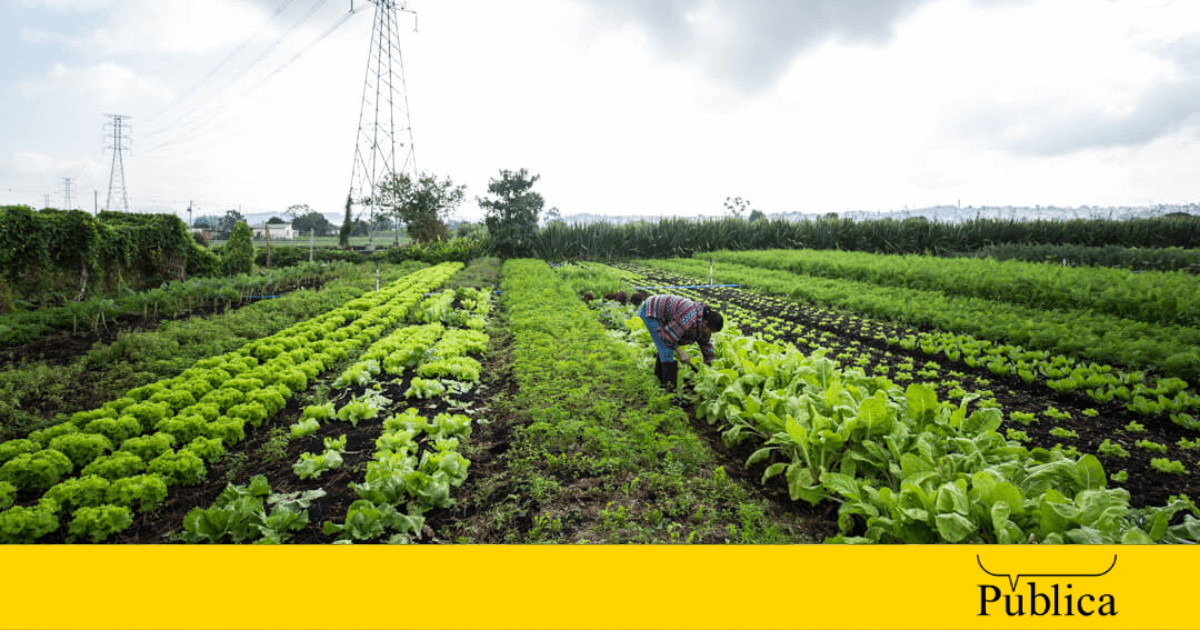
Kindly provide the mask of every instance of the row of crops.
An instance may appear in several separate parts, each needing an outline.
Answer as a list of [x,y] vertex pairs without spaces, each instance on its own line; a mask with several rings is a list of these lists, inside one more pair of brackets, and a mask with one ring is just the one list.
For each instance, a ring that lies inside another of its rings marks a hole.
[[[162,504],[172,486],[196,484],[206,476],[206,467],[283,409],[313,379],[339,362],[359,354],[399,325],[426,292],[438,286],[463,265],[450,263],[417,271],[382,289],[356,298],[327,313],[243,346],[237,351],[201,360],[178,376],[131,390],[96,409],[74,413],[67,421],[0,445],[0,522],[0,537],[6,542],[31,542],[66,526],[69,540],[101,540],[130,526],[134,514],[149,512]],[[343,443],[334,438],[317,458],[328,464]],[[317,475],[310,461],[303,469]]]
[[[1186,364],[1186,349],[1138,363],[1113,350],[1129,340],[1114,335],[1108,355],[1061,352],[1061,346],[1017,343],[1019,333],[1065,314],[1103,316],[1109,297],[1085,276],[1026,275],[1020,267],[994,272],[1020,278],[1035,296],[1023,302],[993,278],[971,286],[973,265],[1004,266],[965,258],[945,266],[944,279],[920,257],[896,264],[902,275],[869,256],[780,251],[767,254],[715,252],[717,281],[733,281],[755,290],[670,289],[717,305],[728,317],[713,366],[681,371],[680,393],[665,395],[651,376],[654,352],[640,319],[622,301],[581,297],[708,277],[708,258],[639,261],[637,266],[575,265],[554,268],[539,260],[510,260],[501,271],[501,312],[493,317],[491,289],[437,289],[465,270],[460,262],[422,268],[266,336],[193,360],[178,374],[133,388],[0,445],[0,542],[406,542],[455,539],[467,542],[799,542],[823,539],[796,522],[836,513],[827,539],[834,542],[1130,543],[1199,541],[1200,510],[1184,495],[1139,502],[1129,490],[1152,446],[1163,449],[1152,468],[1165,479],[1190,480],[1200,442],[1194,415],[1200,404],[1184,370],[1173,374],[1163,364]],[[1120,289],[1155,296],[1175,308],[1108,314],[1158,331],[1178,327],[1189,302],[1173,298],[1187,280],[1145,276]],[[990,322],[982,335],[957,318],[943,329],[921,320],[930,310],[913,296],[942,295],[941,308]],[[1074,439],[1077,423],[1113,416],[1129,424],[1101,444]],[[882,324],[827,310],[819,327],[783,305],[816,302],[888,320]],[[1075,291],[1074,311],[1051,306],[1056,287]],[[1014,309],[1043,318],[1018,324]],[[1135,417],[1159,432],[1137,434]]]
[[[953,291],[918,289],[839,278],[825,278],[746,264],[726,263],[720,266],[719,279],[769,294],[835,306],[848,311],[928,329],[959,333],[1035,351],[1047,351],[1084,361],[1126,366],[1135,370],[1152,370],[1165,376],[1195,380],[1200,379],[1200,330],[1186,325],[1153,323],[1121,317],[1084,307],[1060,310],[1032,307],[996,299],[956,295]],[[710,266],[706,259],[670,259],[659,263],[662,268],[694,277],[708,277]],[[1181,303],[1191,299],[1179,292],[1169,299]],[[1091,268],[1078,273],[1104,273]],[[1023,263],[1004,263],[1016,267]]]
[[[1105,472],[1096,456],[1073,454],[1063,449],[1028,448],[998,432],[1004,417],[1001,408],[975,403],[979,395],[964,396],[960,402],[940,400],[931,388],[918,382],[902,387],[887,378],[841,367],[818,349],[802,353],[793,346],[744,337],[732,330],[716,335],[718,357],[711,369],[702,369],[694,381],[697,415],[718,427],[728,445],[751,445],[747,466],[762,467],[762,482],[782,476],[793,500],[838,503],[843,542],[1174,542],[1195,540],[1200,531],[1194,505],[1182,496],[1163,506],[1132,510],[1127,490],[1109,487]],[[649,347],[648,336],[634,317],[626,325]],[[754,324],[758,314],[736,313]],[[1186,518],[1172,521],[1178,512],[1188,512]]]

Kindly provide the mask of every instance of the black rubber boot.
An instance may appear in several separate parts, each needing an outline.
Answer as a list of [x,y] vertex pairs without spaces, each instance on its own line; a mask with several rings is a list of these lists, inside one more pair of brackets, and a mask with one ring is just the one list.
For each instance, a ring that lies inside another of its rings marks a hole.
[[660,384],[662,381],[662,363],[661,359],[656,356],[655,362],[654,373],[657,379],[660,380]]
[[671,362],[663,362],[662,367],[660,381],[665,390],[669,392],[674,392],[676,387],[678,374],[678,363],[673,361]]

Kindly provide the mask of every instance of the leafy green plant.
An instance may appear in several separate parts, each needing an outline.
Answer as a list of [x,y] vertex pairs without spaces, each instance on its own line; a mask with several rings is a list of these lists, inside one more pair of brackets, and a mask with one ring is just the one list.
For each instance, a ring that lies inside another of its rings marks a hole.
[[300,479],[318,478],[324,472],[341,466],[343,462],[342,454],[346,447],[347,436],[343,435],[336,439],[330,438],[324,438],[325,449],[321,454],[302,453],[299,460],[293,464],[293,470]]
[[1118,443],[1113,442],[1109,439],[1106,438],[1098,447],[1098,452],[1103,455],[1115,457],[1126,458],[1130,457],[1130,452]]
[[16,486],[9,482],[5,481],[0,481],[0,511],[4,510],[11,506],[15,500],[17,492]]
[[49,448],[62,453],[67,456],[75,467],[80,467],[90,462],[98,456],[112,449],[112,443],[104,435],[83,433],[73,433],[54,438],[50,442]]
[[106,493],[106,499],[109,503],[125,506],[143,513],[153,510],[164,502],[168,492],[168,484],[162,476],[154,473],[146,473],[112,481]]
[[1165,453],[1167,450],[1167,446],[1150,440],[1141,439],[1134,442],[1134,446],[1150,452],[1161,453]]
[[208,473],[203,460],[191,450],[185,448],[173,453],[165,453],[150,461],[147,465],[148,472],[159,475],[169,486],[176,485],[194,485],[200,482]]
[[1027,426],[1038,420],[1036,414],[1025,412],[1015,411],[1008,414],[1009,420],[1011,420]]
[[304,418],[290,425],[290,438],[297,439],[309,436],[315,434],[320,428],[320,422],[315,418]]
[[446,390],[445,386],[438,380],[434,379],[427,380],[415,376],[410,382],[410,386],[404,395],[408,398],[415,397],[423,399],[427,399],[442,395]]
[[1076,431],[1057,426],[1049,429],[1049,434],[1055,437],[1064,438],[1079,438],[1078,434]]
[[113,534],[123,531],[131,526],[134,521],[129,507],[118,505],[84,506],[75,511],[68,532],[68,541],[72,542],[85,537],[93,543],[98,543],[103,541]]
[[1177,460],[1171,460],[1167,458],[1152,458],[1150,462],[1151,467],[1156,471],[1168,474],[1187,474],[1187,470],[1183,463]]
[[98,457],[82,469],[81,475],[94,475],[109,480],[113,480],[141,473],[146,470],[146,463],[138,456],[128,452],[117,451],[109,455],[103,455]]
[[51,449],[45,449],[31,453],[19,454],[0,466],[0,481],[8,482],[22,490],[43,491],[57,483],[74,468],[70,459],[59,451]]
[[57,530],[60,525],[58,518],[60,507],[55,500],[47,498],[43,498],[33,507],[17,506],[11,508],[0,513],[0,544],[25,544],[34,542],[39,538]]

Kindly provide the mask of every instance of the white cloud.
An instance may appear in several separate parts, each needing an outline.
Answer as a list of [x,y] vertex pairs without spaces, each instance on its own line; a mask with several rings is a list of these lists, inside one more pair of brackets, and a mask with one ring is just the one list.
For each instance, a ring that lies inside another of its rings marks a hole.
[[84,99],[99,106],[103,109],[121,108],[147,99],[159,101],[170,100],[172,91],[160,81],[142,76],[132,69],[109,62],[99,64],[87,67],[73,67],[58,63],[42,78],[17,82],[14,86],[15,93],[32,100],[56,98]]

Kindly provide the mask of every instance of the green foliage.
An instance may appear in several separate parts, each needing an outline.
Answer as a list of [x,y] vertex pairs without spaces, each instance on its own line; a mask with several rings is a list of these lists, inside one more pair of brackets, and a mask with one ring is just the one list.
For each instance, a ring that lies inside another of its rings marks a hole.
[[74,466],[69,458],[61,452],[51,449],[46,449],[30,453],[22,453],[0,466],[0,482],[9,482],[21,490],[44,491],[60,481],[67,474],[73,470]]
[[148,473],[117,479],[111,482],[107,492],[106,498],[109,503],[125,506],[143,513],[153,510],[164,502],[168,493],[168,485],[166,480],[160,475],[153,473]]
[[[105,211],[95,217],[84,211],[46,209],[36,212],[25,206],[0,206],[0,293],[11,292],[9,297],[37,302],[65,291],[71,297],[101,290],[111,292],[123,285],[155,285],[166,279],[206,273],[215,259],[191,239],[182,221],[174,215],[147,215]],[[9,300],[0,300],[0,312],[9,310]]]
[[105,503],[110,483],[110,479],[86,473],[83,476],[66,480],[52,487],[44,496],[55,501],[65,510],[71,511],[83,507],[97,506]]
[[540,193],[532,191],[532,187],[541,176],[531,175],[523,168],[517,171],[501,170],[499,179],[489,179],[488,191],[492,198],[478,198],[478,205],[486,211],[485,221],[491,240],[493,252],[502,259],[523,257],[533,254],[536,246],[538,217],[545,202]]
[[1153,469],[1160,472],[1168,474],[1187,474],[1187,470],[1183,463],[1177,460],[1171,460],[1167,458],[1152,458],[1150,464]]
[[[325,495],[324,489],[284,494],[272,494],[269,484],[264,476],[256,475],[247,486],[228,485],[210,508],[194,508],[184,519],[183,541],[193,543],[238,543],[250,541],[273,544],[285,542],[296,531],[303,529],[309,522],[308,509],[313,501]],[[273,506],[268,512],[267,505]]]
[[85,475],[93,475],[110,480],[131,476],[145,471],[146,467],[145,461],[140,457],[129,452],[118,451],[111,454],[97,457],[84,467],[80,474]]
[[119,451],[127,452],[135,455],[144,460],[150,460],[170,450],[177,441],[171,434],[159,432],[150,435],[130,438],[122,443]]
[[1121,444],[1113,442],[1107,438],[1098,446],[1098,452],[1103,455],[1114,457],[1126,458],[1130,457],[1130,452],[1121,445]]
[[33,507],[16,506],[0,513],[0,544],[28,544],[58,529],[60,524],[58,518],[60,507],[53,499],[43,498]]
[[15,439],[0,443],[0,465],[19,455],[27,453],[32,453],[42,449],[42,445],[30,439]]
[[384,213],[406,225],[408,236],[418,243],[450,238],[444,220],[461,202],[465,195],[465,186],[455,186],[449,176],[439,182],[437,177],[428,173],[420,175],[416,183],[408,173],[394,173],[377,188],[378,199],[364,199],[361,203],[379,206]]
[[7,509],[9,507],[14,503],[17,492],[17,487],[11,483],[6,481],[0,481],[0,511]]
[[102,454],[112,449],[112,443],[104,435],[84,433],[73,433],[54,438],[50,442],[49,448],[62,453],[67,456],[75,467],[83,466]]
[[83,507],[75,511],[74,516],[69,526],[68,541],[72,542],[85,537],[92,543],[98,543],[103,541],[113,534],[123,531],[132,525],[133,519],[129,508],[125,506],[109,505]]
[[227,275],[232,275],[248,273],[253,269],[254,257],[254,245],[250,228],[244,221],[239,221],[233,229],[228,241],[221,250],[221,261],[222,271]]

